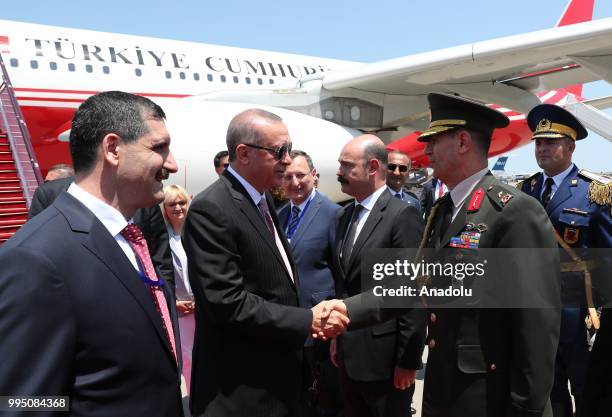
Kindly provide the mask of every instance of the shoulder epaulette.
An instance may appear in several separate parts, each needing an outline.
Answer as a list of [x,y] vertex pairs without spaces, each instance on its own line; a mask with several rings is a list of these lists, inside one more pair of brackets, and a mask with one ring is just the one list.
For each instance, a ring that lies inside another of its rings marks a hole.
[[597,174],[584,170],[580,170],[578,173],[582,178],[590,182],[588,195],[589,201],[593,202],[600,205],[612,205],[612,178],[603,175]]
[[[518,182],[515,186],[517,189],[522,190],[524,183],[528,182],[532,182],[536,181],[537,183],[537,178],[541,173],[539,172],[537,172],[535,173],[526,179]],[[532,190],[535,186],[535,182],[532,186]]]
[[492,201],[497,205],[502,208],[506,206],[509,202],[515,195],[514,191],[511,186],[507,186],[503,187],[499,185],[491,185],[486,190],[487,194]]

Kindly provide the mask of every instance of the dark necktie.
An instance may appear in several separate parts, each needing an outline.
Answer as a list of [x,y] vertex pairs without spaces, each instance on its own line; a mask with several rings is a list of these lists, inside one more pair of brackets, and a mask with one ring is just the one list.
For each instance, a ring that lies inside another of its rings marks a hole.
[[349,266],[348,265],[351,254],[356,236],[357,226],[359,221],[359,217],[364,208],[361,204],[357,204],[354,209],[349,228],[347,232],[346,237],[343,243],[342,258],[345,268]]
[[551,198],[552,190],[552,186],[554,182],[553,178],[549,177],[548,177],[545,182],[545,188],[541,198],[541,202],[545,208],[549,202]]
[[[159,281],[151,260],[146,241],[139,227],[134,224],[129,224],[121,231],[121,235],[126,239],[136,256],[147,277],[152,281]],[[175,342],[173,328],[167,303],[164,293],[160,286],[149,285],[148,288],[158,313],[162,319],[162,325],[172,349],[175,359],[177,359]]]
[[287,235],[287,239],[291,239],[295,233],[299,222],[299,216],[301,211],[299,207],[297,206],[293,206],[291,212],[291,218],[288,226]]
[[401,192],[397,192],[395,195],[395,197],[401,200],[402,200],[402,196]]
[[270,233],[271,233],[274,239],[275,236],[275,229],[274,224],[269,211],[266,201],[264,197],[262,197],[259,202],[258,205],[259,210],[261,214],[265,221],[267,227]]

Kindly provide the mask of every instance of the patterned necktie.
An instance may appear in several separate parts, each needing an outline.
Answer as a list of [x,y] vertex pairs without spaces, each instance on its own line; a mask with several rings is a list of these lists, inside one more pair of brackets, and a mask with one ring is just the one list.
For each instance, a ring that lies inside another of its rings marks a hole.
[[361,204],[357,204],[354,209],[349,228],[347,232],[346,237],[343,244],[342,255],[342,259],[346,270],[348,266],[354,243],[356,236],[357,225],[358,225],[360,214],[364,208]]
[[554,182],[553,178],[549,177],[548,177],[545,182],[545,187],[544,191],[542,195],[541,201],[544,207],[546,207],[549,202],[551,198],[552,190],[552,186]]
[[258,208],[265,221],[267,227],[269,231],[272,235],[274,238],[275,234],[275,229],[274,224],[269,211],[266,201],[264,197],[262,197],[259,202],[258,204]]
[[[141,231],[137,225],[133,224],[128,224],[120,233],[127,241],[133,250],[137,258],[147,277],[152,281],[159,281],[151,260],[146,241]],[[173,327],[168,307],[163,291],[160,286],[155,286],[149,285],[148,288],[152,297],[157,311],[162,319],[162,324],[176,361],[177,358]]]
[[295,233],[297,229],[297,226],[299,222],[299,216],[301,211],[299,207],[297,206],[293,206],[291,212],[291,218],[288,227],[287,239],[291,239]]

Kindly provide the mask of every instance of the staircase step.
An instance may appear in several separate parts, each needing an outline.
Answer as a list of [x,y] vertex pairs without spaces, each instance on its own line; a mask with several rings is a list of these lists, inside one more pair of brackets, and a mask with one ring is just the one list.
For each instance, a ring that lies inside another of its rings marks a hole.
[[14,232],[0,232],[0,242],[4,243],[5,242],[9,239],[14,235]]
[[22,219],[27,219],[28,211],[24,209],[18,210],[20,209],[10,209],[9,211],[5,212],[0,212],[0,219],[3,220],[8,220],[13,219],[17,220]]
[[0,161],[0,172],[3,170],[14,170],[16,169],[15,165],[13,161],[8,162],[2,161]]

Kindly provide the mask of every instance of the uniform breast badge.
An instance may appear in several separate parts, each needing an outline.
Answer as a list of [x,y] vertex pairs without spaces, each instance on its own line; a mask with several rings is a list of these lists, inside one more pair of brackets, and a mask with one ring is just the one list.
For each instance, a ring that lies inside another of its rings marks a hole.
[[577,242],[579,239],[579,229],[566,227],[564,230],[564,234],[563,238],[565,242],[569,244],[573,244]]

